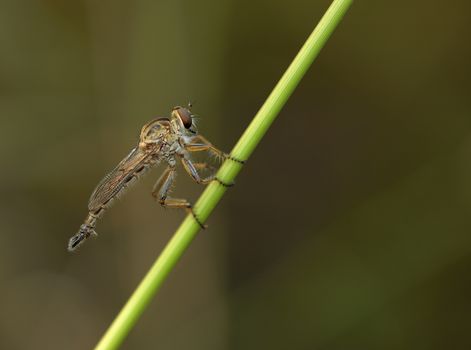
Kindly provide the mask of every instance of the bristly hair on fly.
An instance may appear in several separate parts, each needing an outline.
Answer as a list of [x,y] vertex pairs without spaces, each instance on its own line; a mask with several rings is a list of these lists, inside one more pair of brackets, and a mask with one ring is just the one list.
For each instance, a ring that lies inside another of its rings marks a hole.
[[[208,161],[196,162],[198,156],[216,159],[219,163],[229,157],[226,153],[217,148],[203,136],[199,134],[196,125],[199,117],[191,112],[192,103],[190,102],[187,108],[176,106],[171,110],[169,117],[160,117],[147,122],[141,129],[138,143],[125,158],[120,161],[116,167],[103,178],[93,192],[88,203],[88,213],[78,232],[69,239],[68,250],[73,251],[87,239],[96,234],[95,228],[97,222],[116,199],[120,197],[129,186],[133,184],[152,168],[163,162],[167,165],[163,173],[154,185],[151,194],[162,207],[181,209],[191,213],[202,229],[206,227],[193,211],[191,203],[184,198],[172,198],[168,196],[175,183],[177,160],[181,161],[183,168],[197,184],[206,185],[216,179],[216,166]],[[226,186],[225,184],[218,180],[221,185]]]

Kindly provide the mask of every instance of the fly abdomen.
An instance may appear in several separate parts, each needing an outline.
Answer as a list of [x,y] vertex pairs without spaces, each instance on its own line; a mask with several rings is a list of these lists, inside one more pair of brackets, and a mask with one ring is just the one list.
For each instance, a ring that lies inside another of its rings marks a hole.
[[68,250],[71,251],[75,250],[80,244],[91,236],[93,235],[97,235],[98,234],[94,231],[95,227],[96,218],[93,214],[89,214],[86,219],[84,223],[80,227],[78,233],[71,237],[68,244]]
[[[155,162],[153,163],[144,164],[133,172],[116,183],[112,182],[110,176],[105,177],[104,182],[97,187],[90,200],[89,205],[89,213],[85,221],[81,226],[78,233],[69,239],[68,249],[69,251],[73,251],[84,241],[92,235],[96,235],[95,228],[96,222],[104,213],[107,208],[109,208],[114,200],[124,193],[127,187],[138,180],[140,176],[144,174]],[[110,193],[109,195],[101,196],[96,196],[97,192],[101,193],[105,187]]]

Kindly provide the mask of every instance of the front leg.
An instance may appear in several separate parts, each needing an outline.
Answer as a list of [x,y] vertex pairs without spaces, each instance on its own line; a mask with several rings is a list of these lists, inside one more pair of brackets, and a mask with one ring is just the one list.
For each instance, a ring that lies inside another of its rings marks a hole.
[[223,160],[229,159],[244,165],[245,162],[241,160],[237,159],[222,151],[217,148],[213,145],[204,137],[200,135],[193,136],[188,142],[183,143],[183,147],[190,152],[209,151],[210,153]]

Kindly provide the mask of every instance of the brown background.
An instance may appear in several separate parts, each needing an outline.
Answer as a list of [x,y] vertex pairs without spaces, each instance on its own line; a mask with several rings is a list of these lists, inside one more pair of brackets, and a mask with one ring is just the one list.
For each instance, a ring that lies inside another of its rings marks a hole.
[[[238,178],[236,187],[229,191],[209,220],[210,228],[197,237],[125,343],[122,349],[470,349],[471,275],[471,198],[470,1],[401,1],[356,1]],[[119,1],[1,0],[0,5],[0,284],[0,349],[91,349],[182,220],[184,214],[159,208],[149,194],[159,171],[152,172],[108,211],[97,228],[99,238],[88,243],[76,254],[67,254],[66,243],[85,217],[88,197],[99,180],[134,146],[141,126],[157,115],[166,115],[173,106],[193,100],[201,132],[221,148],[230,150],[327,7],[330,1]],[[203,189],[181,174],[175,194],[195,199]]]

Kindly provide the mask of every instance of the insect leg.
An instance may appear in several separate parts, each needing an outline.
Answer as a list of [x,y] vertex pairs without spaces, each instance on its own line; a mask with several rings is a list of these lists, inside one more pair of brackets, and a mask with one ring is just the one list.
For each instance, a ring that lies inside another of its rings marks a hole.
[[197,170],[201,170],[208,169],[212,171],[216,170],[215,169],[214,167],[205,162],[192,162],[194,166]]
[[212,173],[213,179],[220,183],[222,185],[226,187],[230,187],[234,185],[234,183],[233,182],[229,184],[222,181],[217,177],[215,175],[217,169],[214,167],[205,162],[198,162],[194,163],[192,162],[194,166],[197,170],[209,169]]
[[215,180],[222,185],[226,187],[230,187],[233,186],[233,183],[229,184],[223,182],[215,176],[214,170],[209,176],[202,178],[196,169],[201,168],[203,169],[206,168],[214,169],[205,163],[194,163],[189,159],[184,156],[181,159],[184,168],[194,181],[200,184],[206,185],[212,181]]
[[210,143],[206,138],[201,135],[197,135],[192,138],[190,142],[184,145],[185,149],[191,152],[208,151],[220,158],[224,159],[222,160],[229,159],[242,164],[246,162],[235,158],[228,154],[220,150]]
[[168,197],[168,193],[174,181],[176,173],[174,166],[168,166],[162,175],[157,181],[154,186],[152,192],[152,196],[165,208],[171,208],[184,209],[192,214],[195,220],[200,226],[202,229],[206,228],[205,226],[199,219],[194,212],[191,204],[185,199],[181,199]]
[[185,157],[181,157],[181,160],[184,168],[187,172],[192,178],[193,180],[199,184],[203,184],[204,185],[210,183],[215,177],[214,173],[213,173],[208,176],[204,178],[201,177],[197,170],[201,165],[201,167],[206,163],[199,163],[197,164],[202,164],[197,166],[191,160]]

